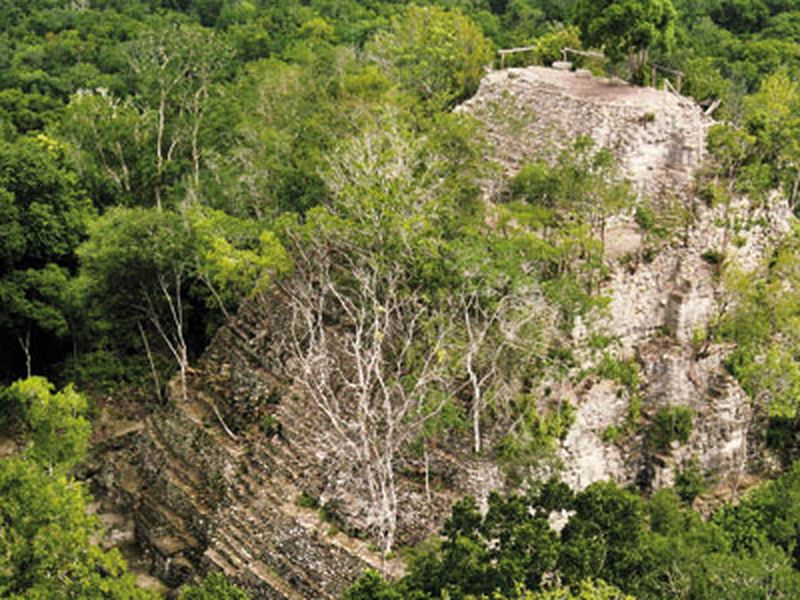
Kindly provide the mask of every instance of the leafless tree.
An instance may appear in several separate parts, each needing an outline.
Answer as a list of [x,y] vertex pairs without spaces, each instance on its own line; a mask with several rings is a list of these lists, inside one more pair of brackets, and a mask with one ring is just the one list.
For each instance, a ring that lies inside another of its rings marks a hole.
[[290,370],[301,389],[323,413],[331,427],[322,435],[326,449],[344,465],[349,465],[354,487],[367,489],[369,509],[368,523],[380,540],[384,553],[392,550],[397,525],[398,497],[395,467],[403,449],[418,436],[427,421],[436,417],[446,402],[447,365],[445,344],[451,325],[444,316],[426,303],[419,290],[406,288],[402,273],[389,268],[370,253],[321,241],[309,247],[296,244],[298,270],[281,286],[290,306],[290,319],[286,327],[285,344],[290,356]]
[[309,227],[289,231],[288,242],[294,261],[294,273],[279,284],[290,313],[283,340],[290,375],[325,416],[331,428],[321,434],[323,444],[350,476],[352,488],[365,491],[369,514],[366,521],[387,553],[395,543],[398,509],[396,463],[408,445],[420,436],[426,424],[437,417],[449,400],[449,365],[446,345],[453,325],[446,302],[433,302],[410,271],[408,258],[424,256],[421,246],[429,220],[435,218],[443,179],[438,176],[438,158],[424,152],[424,143],[390,119],[356,139],[347,141],[333,159],[325,176],[334,197],[329,206],[309,219]]
[[295,271],[278,285],[289,313],[280,344],[289,376],[331,425],[320,434],[322,446],[339,462],[338,475],[351,490],[363,490],[369,513],[366,521],[386,553],[392,549],[396,537],[399,497],[395,468],[412,443],[422,440],[448,404],[468,387],[471,397],[476,451],[481,449],[480,419],[488,396],[513,395],[509,380],[537,346],[524,340],[535,329],[534,342],[541,339],[537,328],[546,321],[543,297],[531,286],[489,288],[479,271],[462,274],[465,286],[437,294],[420,278],[419,269],[439,269],[442,258],[432,237],[440,232],[438,220],[458,210],[447,195],[450,172],[444,160],[390,117],[374,128],[342,144],[324,175],[332,196],[330,204],[309,214],[305,226],[287,229],[286,238]]

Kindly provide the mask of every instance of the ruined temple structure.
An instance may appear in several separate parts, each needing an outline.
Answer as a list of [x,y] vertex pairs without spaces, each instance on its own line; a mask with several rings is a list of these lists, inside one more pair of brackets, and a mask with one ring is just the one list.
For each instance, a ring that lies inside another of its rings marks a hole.
[[691,189],[695,172],[705,156],[705,137],[712,120],[689,98],[672,93],[634,86],[621,81],[595,77],[585,70],[570,71],[557,68],[527,67],[492,72],[484,78],[477,94],[458,109],[478,116],[487,126],[489,140],[507,174],[512,175],[527,160],[544,155],[554,159],[567,143],[579,135],[590,135],[598,146],[611,148],[640,196],[656,198],[671,194],[684,194]]
[[[627,418],[630,400],[614,382],[576,372],[550,384],[550,393],[574,405],[576,420],[558,451],[565,481],[579,489],[601,478],[653,488],[670,484],[681,465],[692,458],[725,489],[726,482],[743,480],[754,451],[749,439],[750,406],[746,396],[722,366],[728,348],[712,345],[699,353],[693,339],[718,312],[720,290],[714,266],[704,259],[709,250],[721,250],[728,237],[721,209],[708,207],[692,198],[694,176],[705,155],[705,136],[711,120],[689,99],[666,92],[620,84],[579,73],[534,67],[487,74],[475,96],[458,109],[475,115],[487,125],[490,150],[510,176],[528,159],[543,153],[553,160],[575,135],[586,134],[613,150],[642,201],[666,202],[675,195],[695,204],[693,225],[674,239],[663,240],[643,259],[647,238],[626,214],[608,228],[609,274],[602,291],[609,299],[608,308],[576,325],[570,340],[579,368],[588,371],[600,358],[586,341],[595,333],[616,340],[608,351],[639,364],[643,422],[663,406],[688,405],[694,409],[695,423],[689,443],[656,456],[649,454],[640,433],[609,441],[602,433]],[[337,597],[368,566],[398,574],[400,564],[384,561],[363,534],[363,503],[336,479],[317,435],[327,426],[321,414],[276,374],[282,357],[274,355],[270,337],[282,326],[280,301],[246,303],[233,325],[222,328],[190,377],[186,398],[173,383],[168,406],[150,415],[115,477],[108,477],[108,486],[135,514],[135,536],[154,572],[174,587],[209,570],[220,570],[250,590],[256,599],[323,599]],[[469,442],[452,435],[430,450],[431,496],[425,494],[419,461],[410,457],[397,467],[401,502],[400,543],[417,541],[435,533],[455,500],[469,493],[483,499],[490,490],[507,488],[509,482],[489,451],[479,459],[470,454]],[[754,210],[743,202],[739,216],[749,224],[744,243],[724,249],[730,261],[751,268],[789,224],[789,208],[774,201]],[[486,189],[489,200],[498,190]]]

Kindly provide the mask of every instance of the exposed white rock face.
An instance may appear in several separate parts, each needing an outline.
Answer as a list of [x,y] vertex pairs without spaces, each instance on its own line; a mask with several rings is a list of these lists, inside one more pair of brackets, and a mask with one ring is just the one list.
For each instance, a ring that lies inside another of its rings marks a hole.
[[544,155],[553,158],[577,135],[590,135],[598,145],[614,150],[624,173],[642,197],[656,198],[671,193],[683,193],[692,181],[695,169],[705,156],[705,134],[712,122],[694,102],[678,95],[544,67],[530,67],[493,72],[484,78],[476,95],[458,109],[476,115],[487,124],[489,137],[501,162],[509,174],[515,173],[526,160]]
[[[575,404],[576,419],[559,452],[564,480],[577,489],[608,478],[626,484],[672,485],[677,469],[695,457],[702,468],[718,480],[739,477],[746,467],[748,432],[752,415],[749,399],[723,368],[728,348],[711,347],[698,354],[698,343],[719,313],[722,292],[716,260],[720,257],[742,269],[754,269],[772,246],[790,228],[793,218],[787,205],[776,196],[757,209],[745,199],[711,209],[693,196],[695,174],[706,155],[706,134],[713,121],[690,99],[652,89],[636,87],[556,69],[533,67],[490,73],[484,80],[476,96],[458,109],[474,114],[486,124],[488,137],[507,175],[512,176],[525,162],[543,157],[553,162],[577,135],[590,135],[599,145],[613,149],[622,170],[642,200],[646,199],[665,209],[671,202],[696,215],[689,228],[675,227],[674,239],[651,243],[629,215],[619,215],[608,220],[605,258],[612,270],[602,292],[611,300],[607,308],[577,322],[572,337],[580,370],[591,366],[600,355],[585,346],[592,333],[610,336],[617,342],[608,350],[621,360],[637,360],[642,379],[638,390],[622,390],[620,385],[593,377],[564,392],[565,398]],[[655,457],[647,443],[647,422],[661,407],[690,406],[696,415],[692,436],[687,444]],[[641,396],[642,410],[637,433],[629,433],[621,443],[603,442],[603,432],[613,425],[620,427],[629,413],[629,400],[633,394]],[[488,198],[500,191],[487,184]],[[736,221],[738,234],[731,233]]]
[[590,389],[581,399],[577,408],[575,422],[562,444],[561,457],[564,465],[561,475],[564,482],[576,489],[581,489],[596,481],[609,480],[627,482],[624,456],[619,447],[602,442],[602,433],[610,426],[618,424],[626,416],[628,405],[624,398],[617,395],[617,386],[608,381],[602,381]]

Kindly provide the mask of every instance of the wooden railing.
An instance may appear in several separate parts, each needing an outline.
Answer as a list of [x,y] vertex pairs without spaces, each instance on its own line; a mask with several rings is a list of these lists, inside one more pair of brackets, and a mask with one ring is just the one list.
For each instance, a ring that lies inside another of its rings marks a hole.
[[579,50],[567,47],[563,47],[562,50],[562,55],[564,62],[568,61],[569,54],[593,58],[604,59],[606,58],[604,54],[600,52],[592,51],[587,51]]
[[[667,78],[664,79],[664,88],[675,93],[680,94],[685,73],[681,71],[660,65],[651,63],[651,83],[655,87],[657,80],[658,72],[676,77],[675,85]],[[561,49],[563,62],[568,62],[569,56],[574,55],[604,60],[607,57],[601,52],[580,50],[568,47],[565,47]],[[504,70],[506,57],[513,54],[535,51],[536,46],[523,46],[514,48],[497,50],[500,57],[500,68]]]
[[685,76],[684,72],[674,69],[651,63],[651,86],[656,87],[658,71],[667,74],[676,76],[676,84],[673,86],[669,79],[665,79],[664,87],[678,94],[681,94],[682,83]]
[[500,68],[503,69],[505,68],[505,59],[507,55],[518,53],[531,51],[535,50],[536,46],[528,46],[526,47],[522,47],[507,49],[502,49],[498,51],[500,58]]

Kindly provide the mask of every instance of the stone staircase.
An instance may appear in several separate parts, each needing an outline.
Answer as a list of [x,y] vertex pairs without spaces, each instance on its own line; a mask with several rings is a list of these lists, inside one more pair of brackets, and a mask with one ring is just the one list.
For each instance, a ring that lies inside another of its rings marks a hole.
[[[281,314],[267,303],[257,301],[243,307],[235,328],[223,327],[189,378],[186,397],[175,380],[169,388],[169,406],[148,418],[138,444],[138,452],[131,468],[135,468],[137,484],[130,492],[135,501],[136,537],[156,574],[173,588],[210,570],[219,570],[251,592],[251,597],[271,599],[337,599],[368,566],[398,576],[403,568],[399,559],[385,560],[366,538],[366,502],[353,487],[352,476],[342,479],[321,440],[326,430],[326,419],[314,405],[281,379],[281,360],[269,332],[279,331]],[[460,451],[431,448],[432,477],[438,486],[428,499],[415,459],[404,459],[398,466],[399,493],[404,507],[398,526],[398,536],[407,542],[427,538],[440,527],[453,502],[468,493],[480,498],[501,484],[499,472],[479,463],[472,464]],[[281,424],[280,431],[269,435],[260,428],[265,413]],[[319,501],[320,508],[297,502],[301,497]]]
[[[253,337],[249,340],[226,329],[221,330],[198,369],[191,375],[185,400],[176,381],[169,389],[170,408],[150,415],[140,439],[136,467],[140,479],[135,514],[136,537],[159,577],[174,587],[207,570],[219,570],[252,591],[252,597],[272,599],[337,598],[368,566],[381,567],[380,557],[365,542],[348,538],[323,520],[316,510],[295,505],[302,493],[317,497],[324,487],[324,461],[315,445],[323,424],[318,415],[295,394],[271,405],[264,402],[272,397],[277,382],[268,369],[268,337],[255,338],[258,317],[244,309],[239,327]],[[260,430],[257,416],[265,407],[282,425],[282,434],[269,437]],[[260,329],[270,325],[261,320]]]

